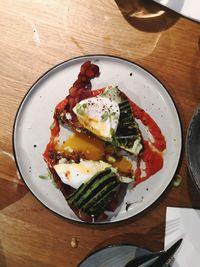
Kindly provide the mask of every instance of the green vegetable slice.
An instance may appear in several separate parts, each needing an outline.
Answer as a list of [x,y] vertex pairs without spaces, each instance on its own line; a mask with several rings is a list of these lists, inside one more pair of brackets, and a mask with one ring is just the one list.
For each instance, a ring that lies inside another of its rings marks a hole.
[[118,176],[115,172],[110,169],[106,169],[106,170],[99,172],[95,175],[87,182],[83,184],[76,190],[67,198],[68,203],[74,207],[90,215],[94,215],[94,216],[100,213],[106,206],[113,195],[118,190],[121,183]]
[[112,132],[112,145],[122,148],[133,154],[137,155],[140,151],[142,148],[141,139],[142,141],[141,135],[138,124],[137,123],[134,117],[130,103],[127,97],[119,90],[117,86],[105,90],[101,95],[101,96],[106,97],[108,97],[119,104],[120,114],[118,126],[116,132]]

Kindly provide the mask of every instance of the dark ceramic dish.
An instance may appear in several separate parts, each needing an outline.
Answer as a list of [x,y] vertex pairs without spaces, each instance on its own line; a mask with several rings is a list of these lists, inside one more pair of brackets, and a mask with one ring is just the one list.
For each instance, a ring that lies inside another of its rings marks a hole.
[[187,134],[186,145],[186,154],[189,172],[199,192],[200,192],[200,105],[199,105],[192,118],[189,127]]
[[148,250],[144,248],[139,247],[132,245],[121,244],[117,245],[111,245],[100,249],[92,253],[85,258],[77,267],[122,267],[132,259],[139,256],[152,253]]

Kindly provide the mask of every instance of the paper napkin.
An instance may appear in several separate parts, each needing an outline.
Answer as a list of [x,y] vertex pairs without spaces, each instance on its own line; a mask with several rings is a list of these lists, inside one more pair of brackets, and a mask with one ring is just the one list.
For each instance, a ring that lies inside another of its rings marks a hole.
[[169,248],[172,244],[176,242],[178,239],[183,238],[183,242],[177,251],[174,256],[174,261],[172,267],[200,267],[200,210],[187,208],[177,208],[167,207],[166,217],[165,240],[165,249]]

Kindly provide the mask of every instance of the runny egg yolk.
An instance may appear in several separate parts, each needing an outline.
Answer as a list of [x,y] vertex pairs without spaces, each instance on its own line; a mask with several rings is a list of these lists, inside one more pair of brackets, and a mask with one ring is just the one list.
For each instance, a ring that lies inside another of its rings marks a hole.
[[102,159],[102,158],[104,154],[104,143],[100,140],[94,137],[89,137],[83,134],[79,133],[75,133],[72,135],[64,142],[59,150],[62,152],[65,152],[69,148],[74,151],[77,152],[83,152],[86,159],[96,161]]
[[[83,134],[75,132],[75,133],[68,138],[62,145],[57,147],[57,148],[60,152],[64,153],[67,151],[82,152],[87,160],[91,160],[95,161],[100,160],[105,160],[103,159],[106,153],[105,149],[104,142],[100,140],[95,137],[89,137]],[[119,159],[116,159],[116,161],[112,163],[110,163],[113,167],[117,168],[119,171],[130,175],[132,169],[132,165],[131,161],[124,157],[123,157]]]
[[112,164],[113,167],[116,168],[125,174],[131,174],[132,172],[132,165],[131,161],[124,157],[122,157],[122,158],[113,163]]

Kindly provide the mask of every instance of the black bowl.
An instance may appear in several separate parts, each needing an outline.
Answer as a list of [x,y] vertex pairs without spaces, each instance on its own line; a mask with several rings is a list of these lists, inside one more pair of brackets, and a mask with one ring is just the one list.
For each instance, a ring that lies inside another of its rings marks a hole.
[[189,171],[194,183],[196,186],[199,192],[200,192],[200,105],[199,105],[192,118],[188,129],[186,141],[186,155],[188,166]]

